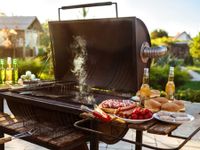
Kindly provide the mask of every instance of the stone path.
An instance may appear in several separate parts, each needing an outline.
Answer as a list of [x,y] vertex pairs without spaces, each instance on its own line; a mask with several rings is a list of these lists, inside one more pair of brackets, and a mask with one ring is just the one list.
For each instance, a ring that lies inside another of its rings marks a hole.
[[200,74],[192,70],[188,70],[188,72],[192,78],[192,81],[200,81]]
[[182,66],[181,69],[183,70],[187,70],[190,75],[192,78],[191,80],[194,81],[200,81],[200,74],[192,70],[186,68]]

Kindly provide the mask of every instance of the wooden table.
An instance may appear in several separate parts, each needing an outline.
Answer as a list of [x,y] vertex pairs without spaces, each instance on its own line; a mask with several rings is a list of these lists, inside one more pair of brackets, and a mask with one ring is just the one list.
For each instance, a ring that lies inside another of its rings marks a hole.
[[[133,129],[137,130],[136,131],[136,136],[135,141],[119,137],[119,140],[126,141],[124,142],[132,143],[136,145],[135,148],[137,150],[141,150],[143,146],[149,148],[162,150],[167,150],[167,148],[155,147],[154,147],[150,145],[143,144],[143,131],[147,131],[149,133],[163,135],[167,135],[171,137],[174,137],[184,139],[184,141],[174,148],[168,148],[171,150],[177,150],[184,146],[200,129],[200,103],[195,103],[185,102],[186,109],[186,113],[193,115],[195,118],[195,120],[181,125],[175,124],[171,124],[158,121],[154,119],[150,121],[144,123],[138,124],[128,124],[124,125],[124,128]],[[107,133],[109,132],[105,131],[107,132],[101,131],[97,131],[95,127],[97,127],[99,123],[99,122],[94,119],[89,119],[87,118],[83,120],[76,123],[75,125],[77,128],[96,134],[91,134],[93,135],[93,139],[91,142],[91,148],[94,150],[98,150],[98,142],[99,142],[98,138],[102,136],[110,136],[114,138],[114,136]],[[84,122],[91,120],[89,121],[91,121],[93,125],[92,129],[87,130],[89,129],[88,128],[80,125]],[[180,131],[184,131],[184,129],[189,129],[187,128],[192,129],[187,132],[187,135],[182,135],[184,134]],[[106,123],[109,124],[111,123]]]

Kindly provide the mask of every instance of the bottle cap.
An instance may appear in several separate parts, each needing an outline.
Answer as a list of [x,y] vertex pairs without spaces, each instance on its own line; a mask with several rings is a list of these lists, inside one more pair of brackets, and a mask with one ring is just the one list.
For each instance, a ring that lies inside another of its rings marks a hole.
[[11,61],[11,57],[8,57],[7,60],[7,64],[11,64],[12,62]]

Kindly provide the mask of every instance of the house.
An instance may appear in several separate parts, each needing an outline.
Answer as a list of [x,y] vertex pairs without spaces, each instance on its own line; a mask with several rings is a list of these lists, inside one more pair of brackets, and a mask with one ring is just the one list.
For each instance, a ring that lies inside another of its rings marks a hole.
[[184,59],[188,57],[189,55],[189,43],[190,43],[192,39],[191,36],[184,31],[184,32],[177,34],[174,38],[175,43],[174,41],[174,43],[170,45],[169,50],[170,52],[171,50],[172,55],[177,57],[178,58],[182,58]]
[[182,43],[188,43],[192,40],[191,36],[184,31],[184,32],[177,34],[174,38],[175,41],[178,41]]
[[15,57],[31,57],[36,55],[39,44],[39,35],[41,31],[42,33],[42,27],[38,19],[34,16],[0,16],[0,57],[6,57],[10,56]]

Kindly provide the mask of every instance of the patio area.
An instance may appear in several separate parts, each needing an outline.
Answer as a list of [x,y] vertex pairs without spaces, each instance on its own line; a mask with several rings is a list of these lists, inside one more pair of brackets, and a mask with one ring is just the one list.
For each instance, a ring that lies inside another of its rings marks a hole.
[[[151,134],[144,132],[143,141],[145,141],[145,144],[149,144],[149,145],[161,147],[166,148],[171,148],[175,147],[180,143],[183,141],[183,140],[160,135]],[[5,144],[5,146],[6,150],[47,150],[47,149],[31,143],[18,139],[17,139]],[[135,149],[135,145],[127,143],[121,141],[116,144],[110,145],[104,143],[100,143],[100,150],[133,150]],[[198,133],[181,149],[184,150],[199,150],[200,148],[200,133]],[[191,132],[193,129],[192,127],[196,125],[188,124],[184,124],[183,127],[180,128],[176,130],[176,133],[178,133],[184,136]],[[135,130],[130,129],[127,133],[125,137],[126,138],[135,140]],[[192,107],[189,109],[199,110],[200,113],[200,104],[197,103]],[[5,112],[10,113],[10,111],[5,102],[4,108]],[[200,115],[194,117],[199,118],[199,125],[200,123]],[[148,150],[148,148],[143,148],[143,150]]]

